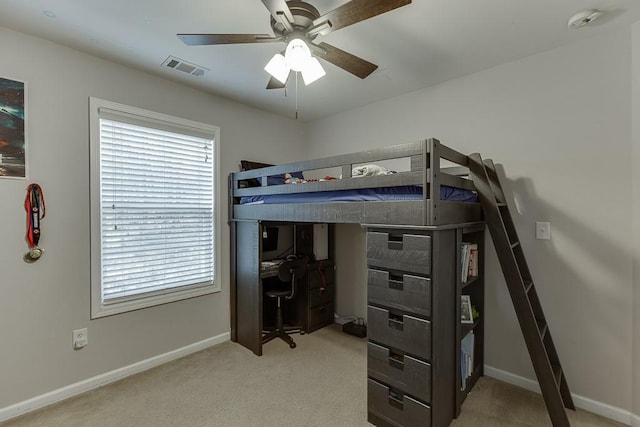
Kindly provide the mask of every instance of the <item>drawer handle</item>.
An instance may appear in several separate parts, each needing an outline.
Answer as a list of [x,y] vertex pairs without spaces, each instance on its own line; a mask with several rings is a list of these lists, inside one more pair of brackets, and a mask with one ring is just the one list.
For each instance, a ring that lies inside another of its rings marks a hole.
[[404,356],[399,354],[396,354],[392,352],[391,351],[388,360],[390,366],[397,369],[402,370],[404,369]]
[[396,330],[403,331],[403,325],[404,325],[403,321],[394,319],[393,318],[389,318],[388,323],[389,327]]
[[393,406],[394,406],[400,409],[403,409],[403,395],[399,393],[389,390],[388,399],[389,403]]
[[389,279],[388,283],[388,287],[391,289],[403,291],[403,281],[401,281]]
[[388,244],[388,249],[391,250],[397,250],[401,251],[403,248],[403,243],[400,241],[389,241]]
[[403,248],[403,236],[401,235],[388,235],[388,249],[393,250],[402,250]]

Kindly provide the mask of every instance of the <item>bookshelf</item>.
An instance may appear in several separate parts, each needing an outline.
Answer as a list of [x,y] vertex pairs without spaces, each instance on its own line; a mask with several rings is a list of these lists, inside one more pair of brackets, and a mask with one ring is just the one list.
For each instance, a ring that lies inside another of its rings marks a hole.
[[[483,373],[484,361],[484,246],[485,228],[483,224],[470,227],[465,227],[458,229],[456,238],[458,251],[457,260],[457,285],[456,296],[458,303],[456,317],[458,324],[456,331],[456,355],[457,359],[456,376],[456,416],[460,414],[461,407],[469,392]],[[468,296],[476,314],[473,318],[471,323],[462,322],[462,295]]]

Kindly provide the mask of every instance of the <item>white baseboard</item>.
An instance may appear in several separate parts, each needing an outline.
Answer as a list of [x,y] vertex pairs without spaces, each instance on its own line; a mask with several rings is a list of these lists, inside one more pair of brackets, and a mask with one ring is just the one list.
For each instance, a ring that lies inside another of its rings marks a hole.
[[[621,423],[635,427],[640,427],[640,418],[629,411],[571,393],[573,400],[576,407],[605,417]],[[533,380],[516,375],[487,365],[484,365],[484,371],[485,375],[502,381],[540,394],[541,392],[538,382]]]
[[58,402],[116,381],[126,377],[149,369],[229,340],[231,334],[227,332],[217,336],[209,338],[163,354],[102,374],[84,380],[4,408],[0,408],[0,422],[13,418]]

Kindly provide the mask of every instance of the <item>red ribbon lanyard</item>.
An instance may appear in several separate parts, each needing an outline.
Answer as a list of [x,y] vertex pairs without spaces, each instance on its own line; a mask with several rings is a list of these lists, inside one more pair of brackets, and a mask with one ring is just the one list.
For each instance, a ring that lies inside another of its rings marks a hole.
[[27,213],[27,233],[26,238],[30,248],[37,247],[40,237],[40,220],[45,217],[45,203],[43,193],[41,187],[37,184],[33,183],[28,186],[25,201],[25,209]]

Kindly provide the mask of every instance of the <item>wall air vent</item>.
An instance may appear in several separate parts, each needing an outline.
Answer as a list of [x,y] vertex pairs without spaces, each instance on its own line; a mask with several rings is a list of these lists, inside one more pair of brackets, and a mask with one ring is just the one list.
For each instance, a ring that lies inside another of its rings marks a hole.
[[190,74],[197,77],[200,77],[204,75],[205,71],[210,71],[204,67],[194,64],[172,56],[169,56],[162,64],[162,66],[166,67],[182,72]]

